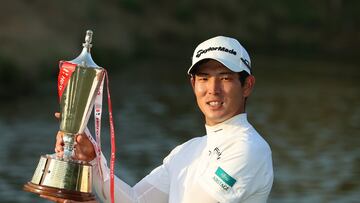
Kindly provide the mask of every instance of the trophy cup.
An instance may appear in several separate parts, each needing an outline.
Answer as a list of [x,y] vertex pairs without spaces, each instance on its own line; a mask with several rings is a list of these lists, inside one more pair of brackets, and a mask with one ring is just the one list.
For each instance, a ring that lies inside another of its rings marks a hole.
[[64,154],[62,158],[58,158],[55,154],[49,155],[42,155],[32,178],[29,182],[24,185],[24,190],[38,194],[80,201],[88,201],[96,198],[92,193],[92,174],[91,165],[85,162],[73,159],[75,139],[76,135],[84,132],[94,104],[95,97],[104,78],[105,70],[97,65],[93,60],[90,53],[92,37],[93,31],[87,30],[83,49],[80,55],[72,61],[64,61],[60,62],[60,70],[58,80],[58,86],[61,116],[60,121],[60,130],[64,133],[63,137],[64,143]]

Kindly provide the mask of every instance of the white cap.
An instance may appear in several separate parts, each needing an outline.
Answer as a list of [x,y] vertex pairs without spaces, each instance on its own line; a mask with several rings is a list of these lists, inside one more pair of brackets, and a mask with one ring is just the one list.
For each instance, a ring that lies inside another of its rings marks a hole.
[[196,64],[200,61],[204,59],[213,59],[221,63],[232,71],[237,72],[245,71],[251,75],[251,63],[250,58],[247,52],[243,46],[235,39],[227,37],[222,36],[218,36],[207,40],[198,45],[195,50],[193,54],[191,67],[188,70],[188,74],[192,74],[191,73]]

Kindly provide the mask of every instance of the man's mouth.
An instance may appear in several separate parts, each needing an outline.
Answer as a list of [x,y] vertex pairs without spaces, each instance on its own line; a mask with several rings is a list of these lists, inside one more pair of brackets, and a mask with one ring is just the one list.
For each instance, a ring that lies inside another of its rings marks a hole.
[[222,106],[223,102],[217,101],[209,101],[211,102],[206,102],[208,106],[209,105],[211,107],[218,107]]

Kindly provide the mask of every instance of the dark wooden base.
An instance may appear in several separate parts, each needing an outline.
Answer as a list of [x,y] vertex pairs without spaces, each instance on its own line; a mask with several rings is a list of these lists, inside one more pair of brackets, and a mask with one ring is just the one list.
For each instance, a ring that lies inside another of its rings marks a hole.
[[86,201],[95,200],[95,196],[91,193],[88,193],[73,191],[62,189],[34,184],[30,182],[26,183],[23,188],[26,191],[38,194],[39,195],[45,195],[55,197],[72,200],[79,201],[81,202]]

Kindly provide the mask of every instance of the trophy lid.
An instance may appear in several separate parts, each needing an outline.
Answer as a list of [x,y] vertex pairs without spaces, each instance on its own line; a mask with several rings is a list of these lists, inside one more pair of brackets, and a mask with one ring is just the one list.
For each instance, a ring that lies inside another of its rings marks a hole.
[[92,43],[92,39],[93,31],[91,30],[87,30],[86,33],[85,39],[85,43],[83,43],[83,47],[82,51],[78,57],[70,61],[72,63],[84,66],[86,67],[99,68],[99,67],[93,60],[91,55],[90,50],[92,46],[91,41]]

